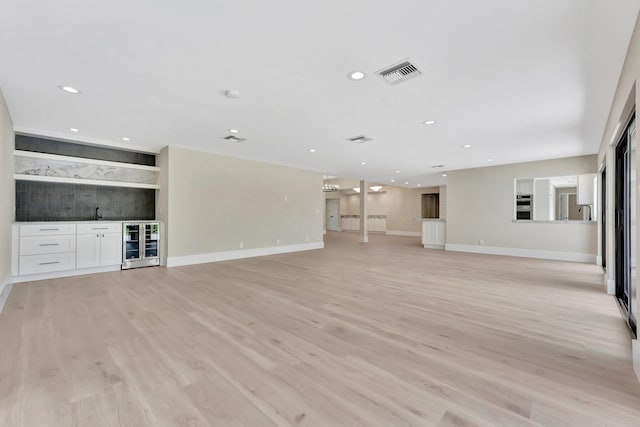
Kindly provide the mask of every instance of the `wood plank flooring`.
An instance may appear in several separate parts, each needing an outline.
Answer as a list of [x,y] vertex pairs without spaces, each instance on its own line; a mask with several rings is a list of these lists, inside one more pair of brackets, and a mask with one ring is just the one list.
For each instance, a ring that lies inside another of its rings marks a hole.
[[0,319],[0,425],[8,427],[73,426],[323,426],[581,426],[640,426],[640,387],[632,369],[629,336],[612,297],[604,295],[601,270],[594,265],[424,250],[415,238],[371,235],[369,244],[359,245],[354,233],[328,233],[324,250],[168,269],[152,268],[19,284],[14,287]]

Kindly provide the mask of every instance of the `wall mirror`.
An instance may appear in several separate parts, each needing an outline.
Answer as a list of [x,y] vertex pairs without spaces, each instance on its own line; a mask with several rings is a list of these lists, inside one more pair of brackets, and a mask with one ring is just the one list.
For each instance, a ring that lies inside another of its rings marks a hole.
[[554,221],[595,221],[597,211],[596,206],[597,200],[595,196],[597,183],[596,174],[583,174],[581,175],[574,175],[520,179],[515,179],[514,219],[518,220],[547,222]]

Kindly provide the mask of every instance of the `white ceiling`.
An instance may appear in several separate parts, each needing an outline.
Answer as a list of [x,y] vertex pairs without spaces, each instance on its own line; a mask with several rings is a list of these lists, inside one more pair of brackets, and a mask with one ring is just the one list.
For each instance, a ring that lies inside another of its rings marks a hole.
[[[16,130],[101,143],[122,144],[122,136],[132,138],[128,144],[152,150],[171,144],[319,171],[336,176],[388,183],[392,178],[410,185],[439,185],[446,181],[432,165],[443,164],[447,170],[596,153],[640,4],[640,0],[494,0],[298,1],[157,1],[3,0],[0,22],[0,80]],[[426,73],[394,87],[387,85],[374,72],[409,57]],[[222,140],[229,128],[238,128],[247,142],[235,144]],[[82,95],[69,95],[56,88],[64,83],[81,89]],[[360,145],[344,141],[362,133],[374,140]],[[363,81],[351,81],[346,75],[357,69],[368,74]],[[241,91],[240,99],[229,99],[222,94],[229,88]],[[433,127],[421,124],[430,118],[438,122]],[[70,126],[81,130],[71,134]]]

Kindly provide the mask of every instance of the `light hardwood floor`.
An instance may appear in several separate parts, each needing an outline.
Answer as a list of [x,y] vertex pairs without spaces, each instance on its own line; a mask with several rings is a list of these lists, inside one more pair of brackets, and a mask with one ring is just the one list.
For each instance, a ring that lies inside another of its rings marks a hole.
[[328,233],[324,250],[168,269],[151,268],[15,285],[0,319],[0,426],[17,426],[323,426],[640,426],[640,387],[632,370],[629,337],[613,298],[604,294],[600,269],[593,265],[423,250],[416,239],[373,235],[369,244],[361,246],[353,233]]

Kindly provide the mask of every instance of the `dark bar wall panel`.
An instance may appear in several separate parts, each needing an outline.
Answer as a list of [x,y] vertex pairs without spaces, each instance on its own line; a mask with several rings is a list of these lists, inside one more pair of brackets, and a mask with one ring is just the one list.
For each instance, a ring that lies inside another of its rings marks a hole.
[[103,147],[58,141],[38,137],[21,135],[15,135],[15,148],[19,150],[77,157],[118,162],[129,163],[151,166],[155,166],[155,155]]
[[147,189],[54,183],[16,180],[16,221],[20,222],[39,221],[78,221],[95,219],[95,208],[99,207],[104,220],[155,220],[155,190]]

